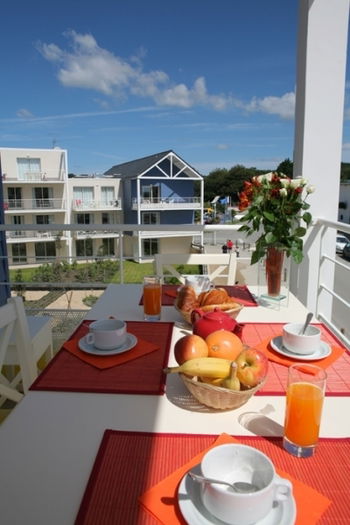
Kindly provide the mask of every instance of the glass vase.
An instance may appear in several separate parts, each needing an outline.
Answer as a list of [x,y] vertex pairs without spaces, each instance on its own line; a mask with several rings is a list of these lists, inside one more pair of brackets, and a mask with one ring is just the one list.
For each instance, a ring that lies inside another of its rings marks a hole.
[[282,272],[284,259],[284,251],[279,249],[274,246],[270,246],[267,250],[266,259],[266,272],[267,294],[270,297],[279,297],[281,293]]

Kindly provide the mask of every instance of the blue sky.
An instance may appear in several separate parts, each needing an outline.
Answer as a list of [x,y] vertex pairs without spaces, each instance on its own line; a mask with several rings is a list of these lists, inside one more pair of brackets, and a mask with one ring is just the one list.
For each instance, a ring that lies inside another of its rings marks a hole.
[[[55,145],[68,150],[69,171],[75,173],[101,173],[116,164],[162,151],[172,149],[204,175],[214,169],[240,164],[275,170],[280,161],[293,156],[294,124],[293,120],[296,60],[297,0],[249,0],[179,0],[172,2],[165,0],[108,0],[77,2],[62,0],[56,4],[41,0],[6,2],[1,9],[0,52],[3,76],[0,85],[0,147],[50,148]],[[345,139],[343,160],[350,161],[349,146]]]

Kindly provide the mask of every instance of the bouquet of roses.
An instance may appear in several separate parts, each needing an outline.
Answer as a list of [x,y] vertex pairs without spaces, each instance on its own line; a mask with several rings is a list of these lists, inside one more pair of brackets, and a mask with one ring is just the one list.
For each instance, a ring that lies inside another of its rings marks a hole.
[[311,207],[306,202],[307,195],[314,191],[314,186],[308,186],[307,180],[300,177],[292,179],[281,173],[273,172],[255,177],[249,182],[245,181],[243,190],[239,195],[239,209],[247,211],[240,220],[243,224],[239,229],[249,236],[254,232],[260,233],[256,246],[251,258],[251,264],[255,263],[265,256],[269,247],[273,246],[279,250],[284,251],[288,257],[291,256],[296,263],[301,263],[303,256],[303,237],[312,220],[311,214],[307,210]]

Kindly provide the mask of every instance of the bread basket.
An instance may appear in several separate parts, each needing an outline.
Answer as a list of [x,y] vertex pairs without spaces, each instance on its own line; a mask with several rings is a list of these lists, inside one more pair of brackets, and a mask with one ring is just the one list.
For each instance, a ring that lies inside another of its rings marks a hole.
[[[225,308],[223,311],[227,314],[234,319],[236,319],[236,318],[243,307],[243,305],[239,303],[232,303],[232,308],[228,309]],[[175,305],[175,309],[181,314],[185,321],[191,324],[191,315],[192,311],[187,312],[183,311],[177,307],[176,303]],[[220,305],[214,305],[216,309],[217,308],[220,309]]]
[[191,394],[201,403],[209,407],[217,409],[226,410],[235,409],[243,405],[262,387],[265,382],[265,378],[255,387],[245,390],[235,391],[209,384],[200,382],[197,377],[189,377],[181,373],[180,375],[185,385]]

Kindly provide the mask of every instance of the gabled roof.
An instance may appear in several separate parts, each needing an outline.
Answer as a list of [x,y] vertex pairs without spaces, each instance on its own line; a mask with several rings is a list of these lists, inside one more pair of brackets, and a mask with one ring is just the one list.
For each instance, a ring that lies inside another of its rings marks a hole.
[[[114,175],[123,178],[139,178],[143,176],[147,176],[148,171],[155,167],[158,168],[159,178],[170,177],[181,177],[197,179],[202,177],[199,173],[171,150],[167,150],[156,154],[113,166],[112,168],[105,172],[105,175]],[[171,173],[166,173],[162,167],[162,163],[168,159],[171,166],[173,162],[176,166],[176,170],[171,169]],[[152,178],[158,178],[153,173]]]

